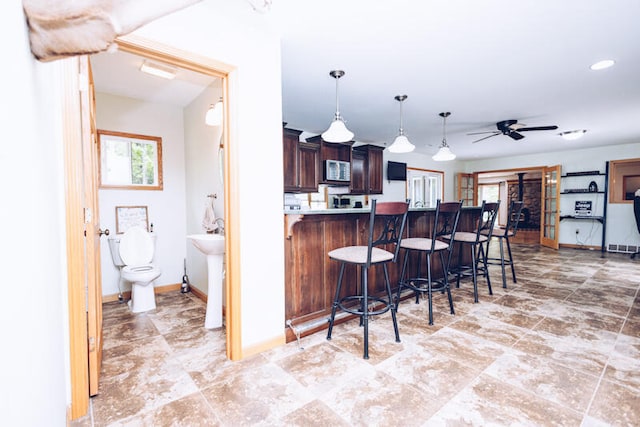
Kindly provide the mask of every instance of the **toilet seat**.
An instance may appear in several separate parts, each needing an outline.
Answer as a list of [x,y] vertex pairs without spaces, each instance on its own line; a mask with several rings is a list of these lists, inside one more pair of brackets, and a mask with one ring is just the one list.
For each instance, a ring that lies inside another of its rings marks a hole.
[[135,226],[128,229],[124,234],[120,240],[119,250],[122,261],[128,266],[141,266],[150,264],[153,258],[154,250],[154,246],[153,241],[149,233],[144,228],[137,226]]

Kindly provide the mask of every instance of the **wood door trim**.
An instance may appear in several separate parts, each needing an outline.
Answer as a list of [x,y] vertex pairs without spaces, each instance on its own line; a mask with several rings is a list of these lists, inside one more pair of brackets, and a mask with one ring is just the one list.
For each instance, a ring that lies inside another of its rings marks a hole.
[[[239,218],[240,206],[239,199],[236,195],[240,193],[238,187],[239,179],[237,173],[239,169],[235,163],[239,155],[237,144],[229,144],[235,137],[235,132],[230,120],[229,107],[230,102],[224,102],[224,124],[223,141],[220,147],[225,149],[224,158],[224,188],[225,200],[224,207],[225,229],[225,261],[226,267],[225,294],[226,356],[231,360],[239,360],[243,358],[241,335],[241,288],[240,265],[240,224],[233,218]],[[235,67],[211,58],[178,49],[141,37],[129,34],[116,39],[119,49],[133,54],[167,63],[175,66],[204,74],[211,75],[222,79],[223,100],[229,100],[229,74],[235,71]]]
[[64,155],[66,248],[68,285],[70,366],[71,403],[70,417],[75,419],[87,413],[89,402],[89,382],[87,364],[87,345],[88,339],[85,288],[84,218],[83,199],[82,126],[79,113],[81,109],[78,93],[79,69],[79,57],[63,59],[64,64],[62,96],[63,110],[63,147]]

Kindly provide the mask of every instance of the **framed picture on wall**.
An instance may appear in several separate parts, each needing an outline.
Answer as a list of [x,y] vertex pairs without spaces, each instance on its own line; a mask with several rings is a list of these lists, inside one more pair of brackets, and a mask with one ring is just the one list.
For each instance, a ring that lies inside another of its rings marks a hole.
[[148,211],[147,206],[116,206],[116,233],[121,234],[127,231],[130,227],[137,226],[143,227],[145,230],[149,230],[148,219]]

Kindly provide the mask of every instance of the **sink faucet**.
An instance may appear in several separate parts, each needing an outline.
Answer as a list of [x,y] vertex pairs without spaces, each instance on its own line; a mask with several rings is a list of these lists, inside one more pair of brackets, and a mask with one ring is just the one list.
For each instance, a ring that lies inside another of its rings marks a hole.
[[224,237],[225,233],[224,219],[220,218],[216,218],[215,222],[218,227],[215,232],[218,234],[223,235]]
[[414,204],[414,205],[416,208],[419,207],[424,207],[424,203],[420,201],[416,201]]

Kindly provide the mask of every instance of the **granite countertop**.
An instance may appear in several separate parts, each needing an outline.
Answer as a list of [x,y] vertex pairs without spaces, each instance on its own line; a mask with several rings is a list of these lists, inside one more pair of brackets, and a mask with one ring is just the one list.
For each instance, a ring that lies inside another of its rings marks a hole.
[[[323,214],[321,215],[330,214],[361,214],[370,212],[370,207],[364,207],[362,208],[344,208],[322,209],[295,209],[291,210],[285,209],[283,214],[298,215],[316,215]],[[434,211],[436,208],[410,208],[408,212],[413,212]],[[469,209],[477,209],[480,207],[463,207],[462,210]]]

